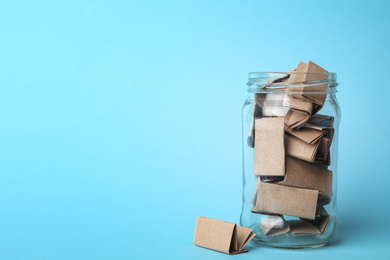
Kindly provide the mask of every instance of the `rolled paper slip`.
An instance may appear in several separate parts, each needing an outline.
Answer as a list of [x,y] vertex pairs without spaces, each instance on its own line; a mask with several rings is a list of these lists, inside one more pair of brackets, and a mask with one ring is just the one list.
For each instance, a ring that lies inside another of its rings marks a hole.
[[196,223],[194,238],[194,244],[198,246],[214,250],[228,254],[235,254],[249,252],[243,249],[248,242],[256,235],[252,233],[252,229],[239,226],[233,223],[218,220],[204,217],[198,217]]
[[285,158],[284,135],[284,118],[273,117],[271,118],[263,118],[255,120],[255,140],[254,163],[253,169],[255,175],[260,176],[283,176],[285,173]]
[[289,186],[293,187],[304,188],[308,189],[317,190],[322,194],[328,197],[332,196],[332,172],[329,170],[320,167],[314,164],[308,163],[301,160],[286,156],[286,173],[283,181],[278,182],[277,184]]
[[315,219],[317,206],[318,194],[319,194],[318,190],[305,189],[269,183],[260,182],[259,188],[257,194],[256,205],[250,210],[254,213],[287,215],[311,219]]
[[290,228],[283,218],[282,216],[274,215],[270,215],[263,219],[262,220],[259,225],[264,235],[269,236],[274,236],[284,234],[290,231]]

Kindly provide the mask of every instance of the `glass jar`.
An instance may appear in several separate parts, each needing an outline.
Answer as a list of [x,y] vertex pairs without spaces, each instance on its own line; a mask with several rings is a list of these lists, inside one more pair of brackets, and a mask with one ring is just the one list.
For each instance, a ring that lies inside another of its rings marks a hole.
[[252,228],[257,237],[252,240],[255,244],[282,248],[311,248],[323,246],[333,238],[337,225],[336,203],[337,187],[338,130],[340,119],[340,109],[336,99],[337,85],[335,73],[300,73],[296,72],[280,73],[256,73],[249,73],[248,96],[243,107],[243,205],[240,220],[242,226]]

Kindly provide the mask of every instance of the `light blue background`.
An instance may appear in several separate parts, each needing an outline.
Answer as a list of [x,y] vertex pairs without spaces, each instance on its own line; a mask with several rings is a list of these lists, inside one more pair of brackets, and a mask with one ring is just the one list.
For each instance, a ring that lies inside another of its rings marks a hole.
[[[14,1],[0,0],[0,7],[0,210],[0,259],[231,259],[275,259],[288,257],[292,259],[383,258],[390,255],[389,151],[390,45],[390,1],[187,1]],[[233,257],[196,247],[191,243],[196,216],[201,215],[238,223],[241,206],[241,107],[245,99],[247,74],[251,71],[285,71],[309,59],[338,74],[339,90],[338,96],[342,109],[340,140],[338,209],[340,222],[337,236],[329,246],[317,250],[296,251],[249,247],[249,253]]]

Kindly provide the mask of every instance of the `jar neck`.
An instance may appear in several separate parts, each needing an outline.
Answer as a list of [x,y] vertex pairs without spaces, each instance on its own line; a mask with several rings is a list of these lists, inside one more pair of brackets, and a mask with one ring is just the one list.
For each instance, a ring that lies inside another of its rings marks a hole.
[[338,85],[336,81],[337,77],[336,73],[313,73],[291,72],[286,73],[276,72],[253,72],[249,73],[248,88],[248,92],[253,93],[293,93],[302,92],[314,94],[335,93]]

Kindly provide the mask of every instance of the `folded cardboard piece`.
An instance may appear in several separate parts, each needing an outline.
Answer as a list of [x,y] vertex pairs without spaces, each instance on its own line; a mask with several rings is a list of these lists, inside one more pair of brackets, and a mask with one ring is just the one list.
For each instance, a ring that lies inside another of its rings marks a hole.
[[310,114],[304,111],[294,110],[295,109],[290,109],[287,113],[285,117],[285,122],[288,127],[293,128],[291,129],[297,128],[302,125],[310,118]]
[[317,142],[313,144],[307,143],[296,137],[287,133],[286,132],[285,139],[285,146],[286,150],[285,151],[287,155],[309,162],[314,162],[319,146],[320,142],[318,140]]
[[253,170],[255,175],[260,176],[283,176],[285,173],[285,158],[284,135],[284,119],[279,117],[271,117],[265,118],[258,119],[255,120],[255,140],[254,163]]
[[318,190],[305,189],[301,188],[293,187],[270,183],[265,183],[260,181],[257,193],[256,203],[251,211],[254,213],[275,214],[286,215],[311,219],[315,219],[317,206],[318,194],[319,194]]
[[214,250],[228,254],[235,254],[249,252],[243,249],[248,242],[256,235],[252,233],[252,229],[239,226],[233,223],[223,221],[204,217],[198,217],[196,223],[195,231],[194,236],[194,244],[198,246]]
[[291,84],[305,84],[305,87],[298,87],[293,90],[297,92],[302,92],[299,94],[294,94],[293,96],[300,99],[306,99],[313,103],[314,105],[312,113],[313,114],[317,113],[322,107],[324,103],[326,98],[326,93],[320,93],[328,88],[328,84],[320,81],[327,79],[328,75],[326,70],[311,61],[307,63],[301,62],[298,64],[296,73],[291,74],[288,80]]
[[278,86],[282,86],[286,84],[287,81],[288,83],[289,78],[293,72],[297,72],[297,67],[292,69],[288,71],[287,72],[287,73],[279,77],[274,78],[270,78],[266,84],[264,84],[264,87]]
[[312,224],[308,222],[301,220],[291,220],[287,222],[290,228],[291,233],[295,235],[319,235],[320,233],[320,231]]
[[329,215],[326,211],[324,207],[321,207],[320,210],[319,216],[317,216],[314,220],[304,219],[302,217],[302,220],[311,224],[315,226],[317,228],[319,236],[323,235],[324,232],[329,221]]
[[[314,110],[313,112],[315,113],[319,111],[322,107],[324,103],[326,98],[326,94],[324,93],[317,93],[315,92],[320,92],[327,89],[329,85],[325,84],[317,83],[319,84],[313,84],[309,86],[305,87],[305,92],[304,90],[303,96],[314,102],[317,106]],[[317,81],[327,79],[327,71],[313,62],[309,61],[307,67],[307,73],[305,79],[305,81],[312,81],[310,82]],[[310,93],[310,92],[314,92],[315,93]]]
[[264,235],[269,236],[274,236],[284,234],[289,232],[290,231],[290,227],[289,226],[284,219],[283,216],[275,215],[270,215],[265,218],[263,218],[259,224],[262,231]]
[[332,172],[329,170],[320,167],[314,164],[308,163],[301,160],[286,156],[286,170],[284,180],[276,184],[309,189],[317,190],[325,196],[330,197],[332,193]]
[[288,127],[285,127],[285,131],[294,136],[298,138],[307,143],[312,144],[316,142],[327,133],[325,130],[319,130],[311,128],[305,127],[300,128],[299,130],[295,130]]
[[333,138],[334,134],[334,130],[333,126],[334,122],[334,117],[318,114],[311,117],[308,121],[304,123],[304,127],[302,128],[315,130],[324,131],[325,133],[322,139],[322,143],[320,143],[319,150],[316,158],[314,163],[329,166],[331,162],[330,152],[330,148]]
[[261,109],[257,103],[256,101],[253,107],[253,108],[253,109],[250,126],[249,128],[249,132],[247,140],[248,146],[251,146],[249,147],[254,148],[254,144],[255,128],[255,127],[254,123],[257,116],[257,118],[261,117],[262,113],[261,114]]

